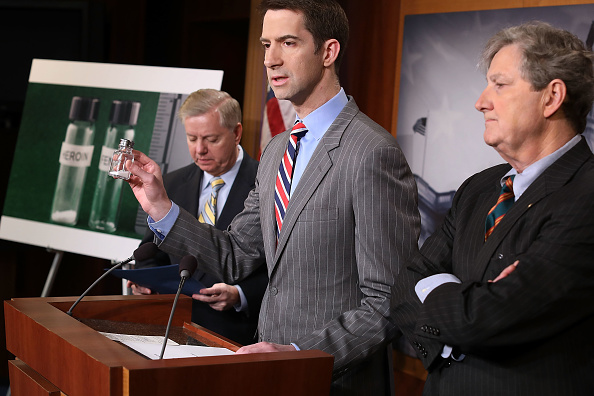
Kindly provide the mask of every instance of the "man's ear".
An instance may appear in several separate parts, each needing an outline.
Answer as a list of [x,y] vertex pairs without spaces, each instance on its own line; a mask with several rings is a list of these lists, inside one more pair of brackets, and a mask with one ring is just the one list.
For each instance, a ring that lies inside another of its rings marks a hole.
[[554,79],[549,83],[545,89],[544,98],[543,96],[544,104],[544,112],[543,114],[545,118],[548,118],[557,112],[565,100],[567,93],[567,89],[565,84],[562,80],[558,79]]
[[330,67],[336,60],[340,51],[340,43],[335,39],[330,39],[325,42],[323,47],[324,53],[324,67]]
[[236,144],[239,144],[241,140],[242,134],[242,125],[241,123],[237,123],[237,124],[233,130],[233,132],[235,136],[235,140]]

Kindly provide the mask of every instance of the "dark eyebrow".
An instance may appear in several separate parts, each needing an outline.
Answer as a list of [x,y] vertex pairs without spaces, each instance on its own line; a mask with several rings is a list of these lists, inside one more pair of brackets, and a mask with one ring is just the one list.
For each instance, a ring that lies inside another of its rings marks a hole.
[[288,39],[291,39],[298,40],[300,39],[296,36],[292,35],[285,35],[278,38],[277,41],[284,41]]
[[[289,39],[300,40],[298,36],[292,35],[287,34],[279,37],[275,39],[275,41],[280,42],[281,42],[285,41]],[[260,42],[269,42],[272,40],[262,37],[260,37]]]

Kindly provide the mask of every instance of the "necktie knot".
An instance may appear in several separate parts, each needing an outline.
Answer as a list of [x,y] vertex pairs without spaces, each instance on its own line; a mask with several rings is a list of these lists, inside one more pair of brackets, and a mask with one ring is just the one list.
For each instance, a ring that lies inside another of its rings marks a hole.
[[308,131],[304,124],[300,121],[296,121],[296,122],[292,129],[291,134],[292,137],[296,137],[297,141],[299,141]]
[[502,193],[512,194],[512,196],[514,196],[513,187],[513,181],[515,177],[515,175],[511,175],[505,179],[505,181],[502,187]]
[[199,221],[207,224],[214,225],[216,221],[217,211],[217,199],[219,190],[223,187],[225,183],[223,179],[219,177],[215,177],[210,181],[211,190],[211,194],[199,216]]
[[211,180],[210,184],[213,192],[219,193],[217,192],[223,187],[225,183],[223,179],[219,177],[215,177]]

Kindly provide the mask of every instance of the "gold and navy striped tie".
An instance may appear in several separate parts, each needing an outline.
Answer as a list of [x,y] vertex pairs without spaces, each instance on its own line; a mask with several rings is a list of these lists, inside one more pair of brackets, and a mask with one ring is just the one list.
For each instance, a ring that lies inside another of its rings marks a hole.
[[211,180],[210,184],[212,189],[210,198],[205,204],[205,205],[199,216],[199,221],[207,224],[214,225],[216,221],[217,213],[217,201],[218,193],[225,183],[220,177],[216,177]]
[[492,233],[497,225],[498,225],[514,202],[513,181],[515,174],[507,178],[501,189],[497,202],[488,213],[485,226],[485,242]]

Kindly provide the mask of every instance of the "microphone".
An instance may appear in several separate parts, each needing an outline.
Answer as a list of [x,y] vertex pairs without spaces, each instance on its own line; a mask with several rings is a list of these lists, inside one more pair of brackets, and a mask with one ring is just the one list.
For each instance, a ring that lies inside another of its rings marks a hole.
[[188,278],[193,274],[197,267],[197,260],[194,256],[186,255],[181,260],[179,266],[179,271],[181,279],[173,304],[172,308],[166,329],[165,337],[163,343],[159,359],[162,359],[165,351],[173,317],[178,299],[184,284],[187,278]]
[[140,261],[146,260],[151,258],[156,255],[158,251],[158,247],[154,243],[150,242],[141,245],[134,251],[132,256],[125,260],[115,264],[107,271],[103,274],[81,295],[74,303],[67,312],[68,315],[72,316],[72,312],[75,307],[89,292],[95,285],[115,269],[120,267],[124,264],[128,263],[133,260]]

